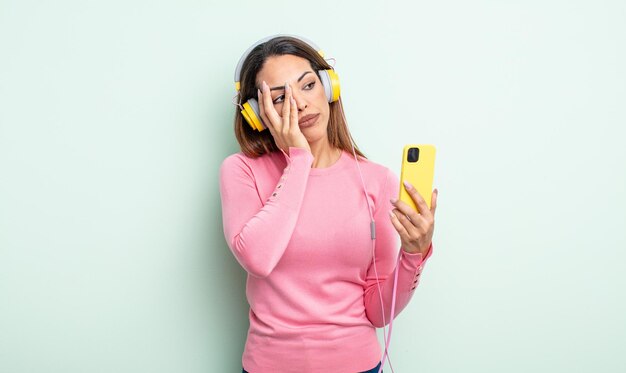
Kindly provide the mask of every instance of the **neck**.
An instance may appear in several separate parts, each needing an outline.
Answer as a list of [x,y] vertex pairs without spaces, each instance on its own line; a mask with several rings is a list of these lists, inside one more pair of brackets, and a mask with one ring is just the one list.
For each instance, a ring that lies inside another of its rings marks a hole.
[[314,161],[311,168],[326,168],[332,165],[339,160],[342,152],[341,149],[332,147],[328,141],[319,141],[321,142],[310,143],[311,152],[314,157]]

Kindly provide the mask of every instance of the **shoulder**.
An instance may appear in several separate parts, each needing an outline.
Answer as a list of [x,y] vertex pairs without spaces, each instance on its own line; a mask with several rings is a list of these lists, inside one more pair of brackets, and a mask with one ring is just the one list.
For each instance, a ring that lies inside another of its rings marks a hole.
[[270,153],[254,158],[246,156],[243,152],[237,152],[226,157],[222,162],[220,166],[220,176],[223,177],[229,174],[245,174],[251,177],[255,174],[259,174],[264,172],[264,170],[272,169],[276,168],[277,164],[284,162],[282,154],[276,152]]
[[223,176],[226,174],[241,172],[241,171],[245,172],[250,170],[252,168],[250,166],[252,159],[244,155],[242,152],[237,152],[239,153],[232,154],[226,157],[222,162],[220,166],[220,175]]
[[237,152],[226,157],[222,162],[220,168],[222,169],[229,168],[238,167],[242,165],[249,164],[253,159],[244,155],[242,152]]
[[359,164],[364,174],[369,176],[372,181],[376,181],[383,184],[386,184],[395,180],[398,180],[398,177],[391,169],[384,165],[378,163],[369,159],[359,158],[360,160]]

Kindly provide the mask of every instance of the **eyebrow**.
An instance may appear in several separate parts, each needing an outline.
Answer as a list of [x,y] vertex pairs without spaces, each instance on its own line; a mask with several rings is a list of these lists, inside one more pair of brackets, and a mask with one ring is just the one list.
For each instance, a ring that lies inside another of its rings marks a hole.
[[[298,78],[297,82],[300,82],[304,77],[306,75],[309,73],[312,73],[312,71],[306,71]],[[270,88],[270,91],[279,90],[284,90],[284,84],[283,86],[279,86]]]

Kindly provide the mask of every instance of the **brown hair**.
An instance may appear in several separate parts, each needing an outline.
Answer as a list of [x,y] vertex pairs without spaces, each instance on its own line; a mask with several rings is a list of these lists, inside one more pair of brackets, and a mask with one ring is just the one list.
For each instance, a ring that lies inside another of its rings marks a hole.
[[[268,57],[279,56],[288,54],[297,56],[308,60],[313,71],[319,76],[318,70],[333,69],[322,56],[307,43],[297,38],[286,36],[280,36],[271,39],[253,48],[242,64],[240,80],[240,86],[241,104],[252,98],[257,99],[256,76],[263,66]],[[235,135],[242,151],[246,156],[254,158],[270,152],[279,151],[269,130],[259,132],[251,128],[245,120],[238,107],[236,108],[234,124]],[[332,147],[338,148],[352,153],[351,141],[353,140],[347,125],[340,96],[339,100],[329,104],[329,120],[327,131],[329,142]],[[355,144],[355,153],[362,158],[366,157]]]

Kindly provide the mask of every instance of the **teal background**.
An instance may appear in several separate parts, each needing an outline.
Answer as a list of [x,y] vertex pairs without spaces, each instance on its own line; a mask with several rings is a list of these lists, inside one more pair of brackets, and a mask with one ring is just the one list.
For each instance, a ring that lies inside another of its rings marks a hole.
[[217,170],[224,157],[239,150],[233,134],[233,71],[242,52],[257,39],[276,33],[292,33],[310,38],[336,59],[346,113],[354,138],[369,158],[399,172],[401,148],[407,142],[436,144],[438,150],[435,185],[440,190],[433,253],[413,300],[394,323],[391,354],[395,372],[626,372],[625,199],[626,5],[623,1],[320,1],[316,2],[118,1],[0,1],[0,372],[238,372],[248,324],[244,274],[223,239]]

